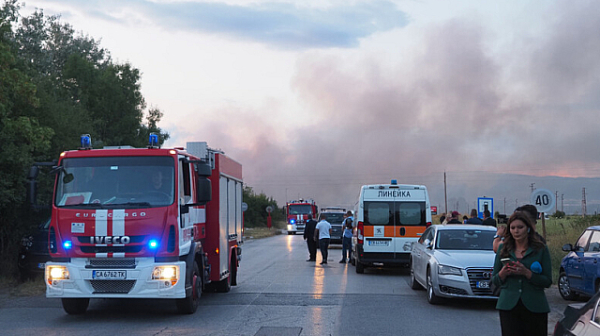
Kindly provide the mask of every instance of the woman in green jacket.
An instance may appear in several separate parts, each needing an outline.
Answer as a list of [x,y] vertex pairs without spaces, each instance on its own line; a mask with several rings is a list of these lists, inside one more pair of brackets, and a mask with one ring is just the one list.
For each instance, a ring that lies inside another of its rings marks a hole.
[[501,290],[496,307],[499,311],[502,331],[502,336],[532,336],[539,335],[547,336],[548,313],[550,309],[543,289],[550,287],[552,281],[551,258],[547,247],[535,232],[535,226],[526,213],[518,211],[511,215],[503,244],[499,248],[495,260],[492,280],[495,286],[499,286]]

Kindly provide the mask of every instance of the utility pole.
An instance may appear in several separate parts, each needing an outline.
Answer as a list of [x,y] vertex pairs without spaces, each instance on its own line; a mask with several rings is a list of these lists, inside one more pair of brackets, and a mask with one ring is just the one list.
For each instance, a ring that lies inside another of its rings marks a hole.
[[561,194],[561,211],[564,212],[564,194],[565,193]]
[[444,170],[444,189],[445,205],[445,213],[448,214],[447,203],[447,197],[446,180],[446,173]]
[[[558,202],[556,202],[555,205],[555,214],[558,210]],[[558,200],[558,191],[556,191],[555,194],[555,199]]]
[[535,186],[535,183],[531,183],[530,185],[532,194],[535,189],[534,184]]
[[585,217],[586,217],[586,203],[585,186],[582,190],[582,216]]
[[504,197],[504,214],[506,214],[506,197]]

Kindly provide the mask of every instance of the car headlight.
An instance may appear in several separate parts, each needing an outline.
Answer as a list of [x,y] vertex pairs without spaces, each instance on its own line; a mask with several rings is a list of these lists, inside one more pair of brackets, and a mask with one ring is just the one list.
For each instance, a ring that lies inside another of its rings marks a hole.
[[451,275],[458,275],[458,276],[462,275],[462,272],[460,268],[444,265],[438,265],[438,274]]

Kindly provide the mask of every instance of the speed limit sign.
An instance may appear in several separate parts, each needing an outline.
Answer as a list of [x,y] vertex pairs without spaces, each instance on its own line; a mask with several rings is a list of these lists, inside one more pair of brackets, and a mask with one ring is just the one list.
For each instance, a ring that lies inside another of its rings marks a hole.
[[538,188],[532,192],[530,200],[532,204],[536,206],[538,212],[551,213],[555,206],[556,202],[555,195],[550,190]]

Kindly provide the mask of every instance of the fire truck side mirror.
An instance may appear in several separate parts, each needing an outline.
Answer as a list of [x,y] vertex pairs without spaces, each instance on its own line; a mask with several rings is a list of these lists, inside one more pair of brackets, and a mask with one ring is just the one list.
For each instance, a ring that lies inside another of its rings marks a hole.
[[200,205],[202,205],[212,200],[212,190],[211,181],[207,178],[203,177],[199,177],[197,180],[196,187],[196,202]]
[[197,163],[195,166],[196,171],[199,176],[202,177],[208,177],[212,175],[212,170],[211,166],[207,163]]

